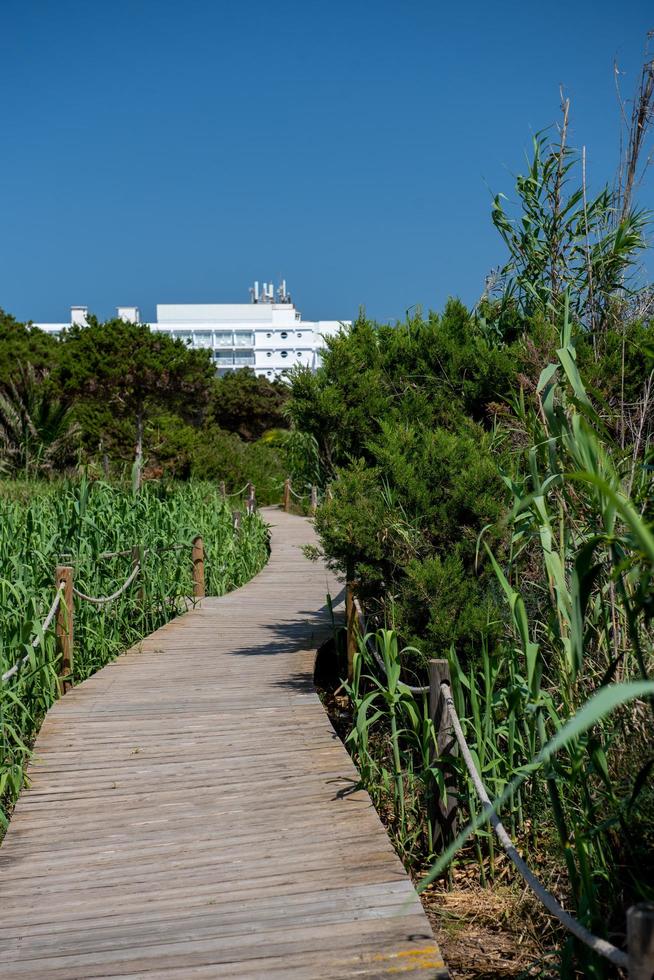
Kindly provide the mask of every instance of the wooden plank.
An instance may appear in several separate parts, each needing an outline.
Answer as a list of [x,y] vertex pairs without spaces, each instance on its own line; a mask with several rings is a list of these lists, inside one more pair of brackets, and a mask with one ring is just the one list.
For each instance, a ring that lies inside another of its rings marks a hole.
[[128,977],[390,977],[399,972],[423,978],[447,976],[425,915],[348,756],[327,720],[311,681],[316,648],[333,630],[326,593],[342,605],[342,587],[320,562],[307,562],[301,549],[317,539],[307,520],[269,508],[263,512],[271,524],[271,560],[258,576],[239,591],[203,603],[150,636],[66,695],[48,714],[36,743],[29,788],[22,793],[0,854],[3,933],[0,939],[0,974],[17,978]]

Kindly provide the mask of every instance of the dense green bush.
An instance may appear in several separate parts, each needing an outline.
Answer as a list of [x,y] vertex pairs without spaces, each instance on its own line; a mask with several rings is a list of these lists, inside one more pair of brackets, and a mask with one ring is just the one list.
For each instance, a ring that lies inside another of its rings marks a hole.
[[252,441],[261,438],[268,430],[285,428],[287,424],[284,408],[290,393],[287,385],[281,381],[270,381],[264,377],[257,376],[248,367],[224,374],[214,380],[207,415],[210,423],[217,425],[225,431],[236,433],[245,441]]
[[473,656],[482,631],[494,632],[497,587],[483,559],[478,559],[477,539],[484,528],[501,517],[506,492],[496,466],[504,451],[501,441],[494,436],[492,407],[515,382],[519,370],[514,351],[485,338],[476,321],[459,302],[450,300],[442,317],[432,314],[425,320],[418,316],[393,328],[381,327],[361,316],[351,329],[329,340],[323,366],[315,376],[303,371],[293,375],[290,413],[297,428],[313,435],[319,448],[323,482],[331,481],[333,497],[319,511],[316,522],[326,554],[340,569],[353,571],[380,622],[396,625],[407,642],[421,641],[423,656],[439,654],[453,642],[464,657]]

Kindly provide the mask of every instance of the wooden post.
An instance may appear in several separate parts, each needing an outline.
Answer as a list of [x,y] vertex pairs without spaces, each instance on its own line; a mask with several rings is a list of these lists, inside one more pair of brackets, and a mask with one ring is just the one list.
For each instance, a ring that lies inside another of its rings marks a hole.
[[284,481],[283,502],[283,510],[288,513],[290,509],[291,491],[291,482],[288,478]]
[[642,902],[629,908],[627,914],[627,934],[628,974],[629,980],[651,980],[654,976],[654,902]]
[[[441,688],[442,683],[452,685],[448,661],[443,659],[431,659],[429,663],[429,710],[436,734],[437,747],[436,758],[458,754],[458,748],[452,727],[445,697]],[[438,801],[434,814],[436,826],[434,836],[435,841],[440,838],[443,843],[448,842],[456,833],[457,802],[455,777],[450,766],[444,763],[443,768],[447,792],[445,798]]]
[[224,500],[226,497],[226,486],[225,481],[220,481],[219,486],[219,491]]
[[354,659],[357,648],[357,642],[358,626],[355,602],[356,594],[356,584],[349,576],[346,585],[346,618],[347,640],[347,674],[348,682],[352,682],[353,674]]
[[309,516],[315,516],[317,510],[318,502],[318,493],[316,485],[312,485],[311,488],[310,504],[309,509]]
[[331,485],[332,484],[329,484],[326,489],[326,496],[329,501],[333,500],[333,491]]
[[246,504],[246,509],[249,514],[253,514],[256,509],[256,504],[255,487],[253,483],[249,482],[248,485],[248,496]]
[[69,566],[57,566],[55,572],[55,586],[58,590],[63,582],[63,587],[55,621],[56,651],[60,655],[59,672],[59,684],[60,696],[72,687],[72,681],[70,677],[73,667],[74,610],[73,577],[73,568]]
[[232,512],[233,529],[237,532],[240,531],[241,521],[241,512],[237,510]]
[[192,550],[193,578],[193,594],[194,598],[199,599],[205,597],[204,566],[204,551],[203,540],[201,536],[196,536],[193,541]]

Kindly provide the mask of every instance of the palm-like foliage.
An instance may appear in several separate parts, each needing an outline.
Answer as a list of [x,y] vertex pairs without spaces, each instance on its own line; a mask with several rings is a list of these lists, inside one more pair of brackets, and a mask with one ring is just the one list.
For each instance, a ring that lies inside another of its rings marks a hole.
[[72,456],[76,447],[79,433],[79,425],[74,421],[72,408],[64,403],[55,393],[44,376],[39,376],[31,364],[21,369],[17,382],[11,382],[5,391],[0,393],[0,465],[4,472],[32,477],[38,475],[47,475],[64,465]]

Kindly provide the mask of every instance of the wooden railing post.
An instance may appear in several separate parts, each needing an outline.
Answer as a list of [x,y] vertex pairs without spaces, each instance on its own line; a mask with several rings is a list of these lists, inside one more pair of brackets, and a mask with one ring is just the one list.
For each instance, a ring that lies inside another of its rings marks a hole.
[[312,485],[311,490],[309,512],[309,516],[315,516],[317,510],[318,502],[318,493],[316,485]]
[[203,598],[205,594],[204,563],[204,548],[202,536],[196,536],[193,541],[192,550],[193,580],[193,594],[196,599]]
[[61,597],[57,611],[55,624],[56,650],[60,657],[59,670],[59,686],[60,694],[63,694],[72,687],[73,651],[74,629],[74,611],[73,570],[72,566],[57,566],[55,572],[55,587],[59,589],[63,585]]
[[654,902],[642,902],[629,908],[627,914],[627,934],[628,974],[629,980],[651,980],[654,975]]
[[291,486],[291,482],[288,478],[284,481],[283,500],[283,509],[285,512],[289,512],[290,508]]
[[248,482],[248,494],[246,506],[247,512],[252,515],[256,509],[256,503],[255,486],[252,482]]
[[227,498],[226,497],[226,486],[225,481],[220,481],[219,486],[219,491],[223,499]]
[[232,512],[232,516],[233,528],[236,532],[240,531],[241,523],[241,512],[237,510]]
[[[443,684],[452,685],[448,661],[444,659],[431,659],[429,663],[429,709],[435,732],[437,745],[436,758],[458,754],[458,748],[453,730],[447,705],[441,686]],[[455,777],[450,766],[444,765],[443,769],[447,793],[445,798],[438,801],[435,810],[435,841],[440,838],[443,843],[449,841],[456,833],[457,802]]]

